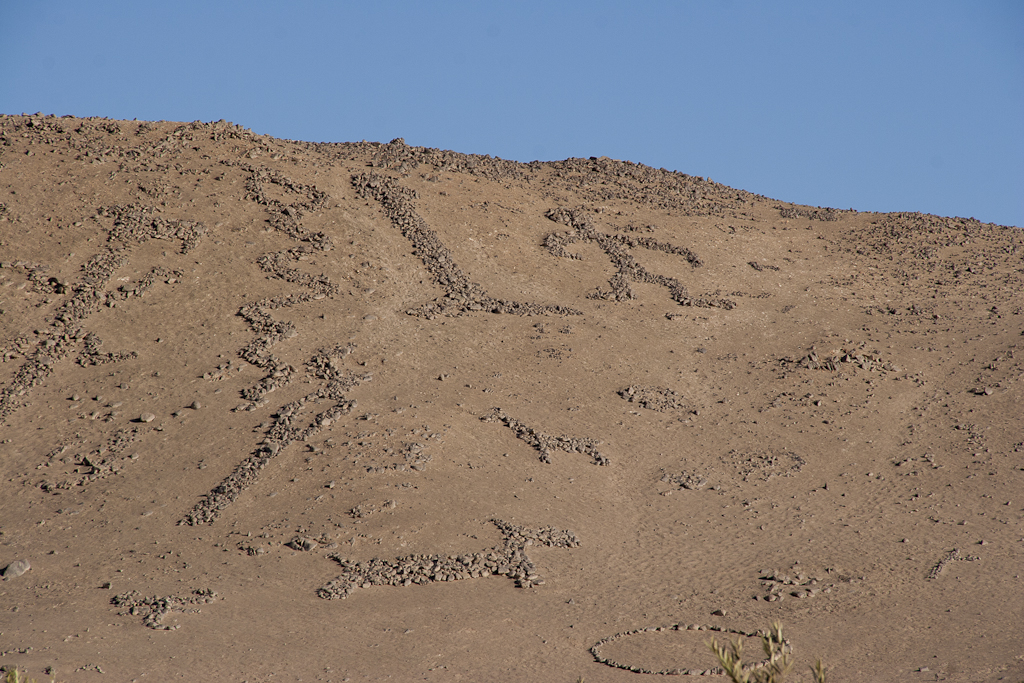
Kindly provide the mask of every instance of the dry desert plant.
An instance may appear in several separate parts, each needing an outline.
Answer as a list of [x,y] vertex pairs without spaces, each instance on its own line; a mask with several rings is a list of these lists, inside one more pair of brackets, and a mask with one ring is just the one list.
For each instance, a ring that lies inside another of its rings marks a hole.
[[[36,679],[22,678],[19,673],[16,667],[11,669],[0,668],[0,673],[3,677],[0,681],[0,683],[37,683]],[[52,678],[49,683],[53,683]]]
[[[792,668],[792,649],[783,637],[781,624],[775,621],[767,633],[762,635],[762,642],[766,660],[756,663],[744,664],[742,660],[742,642],[738,639],[725,645],[719,643],[715,638],[708,645],[718,659],[726,675],[735,683],[781,683]],[[818,660],[815,666],[811,667],[814,683],[827,683],[823,664]]]

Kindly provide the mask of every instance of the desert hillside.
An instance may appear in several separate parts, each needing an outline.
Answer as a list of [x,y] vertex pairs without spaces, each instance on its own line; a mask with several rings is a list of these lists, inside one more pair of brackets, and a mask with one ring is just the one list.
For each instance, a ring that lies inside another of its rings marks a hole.
[[1024,240],[1021,229],[916,213],[881,214],[794,205],[692,176],[603,157],[527,163],[391,143],[316,144],[270,138],[233,124],[123,121],[33,115],[0,117],[0,663],[65,681],[533,681],[639,682],[670,674],[716,675],[707,640],[748,636],[781,620],[802,676],[820,655],[835,682],[1024,680]]

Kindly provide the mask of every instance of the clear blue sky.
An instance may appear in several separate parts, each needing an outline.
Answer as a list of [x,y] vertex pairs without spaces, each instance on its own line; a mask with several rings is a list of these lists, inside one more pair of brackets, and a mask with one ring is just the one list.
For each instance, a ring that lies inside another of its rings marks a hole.
[[326,2],[92,0],[88,1],[4,0],[0,2],[0,111],[189,121],[226,119],[277,137],[316,141],[391,140],[525,161],[606,155],[711,178],[729,185],[788,201],[861,210],[917,210],[1024,227],[1024,3],[1019,0],[804,2],[482,1],[373,0]]

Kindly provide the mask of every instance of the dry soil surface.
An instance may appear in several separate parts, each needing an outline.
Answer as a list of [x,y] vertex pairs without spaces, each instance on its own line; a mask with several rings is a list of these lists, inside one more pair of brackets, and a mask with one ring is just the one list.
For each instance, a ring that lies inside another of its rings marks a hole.
[[675,674],[716,676],[708,638],[746,637],[780,620],[801,671],[821,656],[834,682],[1024,680],[1024,237],[1020,229],[916,213],[880,214],[792,205],[692,176],[601,157],[527,164],[392,143],[314,144],[263,137],[231,123],[141,122],[35,116],[0,117],[0,664],[67,681],[533,681],[642,682]]

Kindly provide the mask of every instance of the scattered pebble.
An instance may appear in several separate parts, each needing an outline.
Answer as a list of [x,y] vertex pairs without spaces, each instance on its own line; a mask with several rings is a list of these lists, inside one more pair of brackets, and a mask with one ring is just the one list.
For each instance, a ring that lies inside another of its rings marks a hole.
[[11,563],[0,573],[4,580],[9,580],[20,576],[26,572],[32,567],[28,559],[23,559],[21,560],[17,560]]

